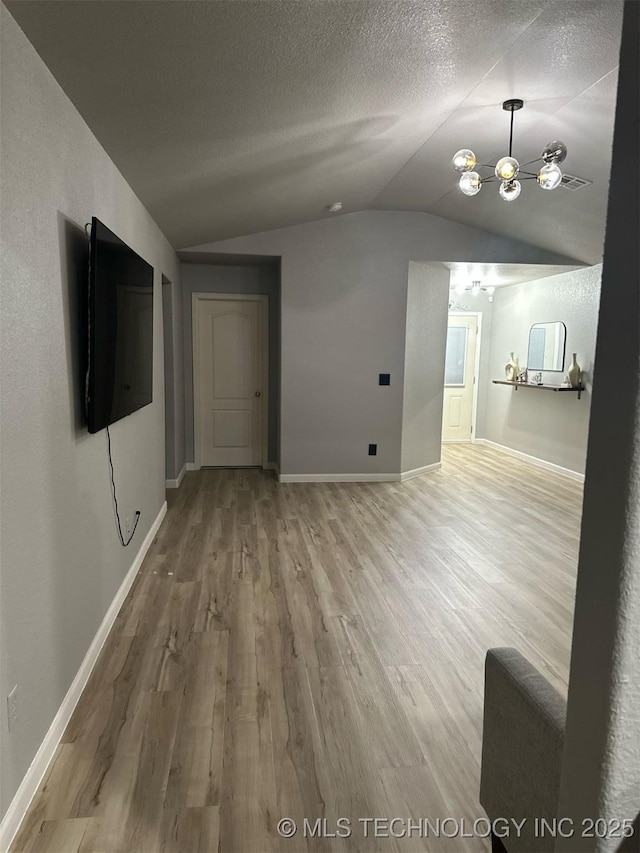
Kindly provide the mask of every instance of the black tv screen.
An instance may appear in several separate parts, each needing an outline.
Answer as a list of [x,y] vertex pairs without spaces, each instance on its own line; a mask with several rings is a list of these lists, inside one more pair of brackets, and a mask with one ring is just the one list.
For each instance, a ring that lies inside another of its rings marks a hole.
[[88,430],[94,433],[152,402],[153,358],[153,268],[97,219],[93,216],[90,244],[89,296],[89,343],[86,397]]

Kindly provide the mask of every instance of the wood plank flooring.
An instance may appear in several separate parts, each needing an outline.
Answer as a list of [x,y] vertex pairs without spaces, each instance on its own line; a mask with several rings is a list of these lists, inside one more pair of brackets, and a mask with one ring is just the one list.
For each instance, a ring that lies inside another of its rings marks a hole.
[[[484,814],[478,802],[484,652],[493,645],[515,645],[566,693],[582,490],[581,485],[483,446],[446,445],[442,470],[399,484],[279,484],[260,470],[204,470],[186,475],[117,620],[41,788],[12,847],[12,852],[83,853],[266,853],[273,851],[488,851],[485,838],[424,837],[424,825],[406,838],[408,820],[453,818],[470,826]],[[351,821],[351,837],[303,837],[303,818],[326,818],[326,832],[335,831],[338,817]],[[392,828],[397,837],[377,837],[367,818],[401,818]],[[276,825],[284,816],[296,820],[300,830],[291,840],[279,836]]]

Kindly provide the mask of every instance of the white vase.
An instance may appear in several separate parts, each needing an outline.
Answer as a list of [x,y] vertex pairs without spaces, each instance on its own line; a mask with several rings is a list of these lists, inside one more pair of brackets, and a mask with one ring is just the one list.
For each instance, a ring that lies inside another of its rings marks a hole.
[[577,361],[577,353],[572,353],[572,361],[567,374],[571,387],[576,388],[580,386],[581,382],[581,368]]
[[519,367],[517,361],[514,356],[514,352],[510,352],[510,361],[505,365],[505,374],[506,380],[512,382],[516,382],[519,372]]

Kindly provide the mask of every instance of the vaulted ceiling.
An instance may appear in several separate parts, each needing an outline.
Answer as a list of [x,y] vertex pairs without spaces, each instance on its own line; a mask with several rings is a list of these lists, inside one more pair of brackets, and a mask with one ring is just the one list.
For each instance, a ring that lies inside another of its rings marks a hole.
[[[526,241],[591,264],[602,257],[622,15],[622,0],[293,0],[213,0],[204,3],[189,0],[7,1],[6,5],[107,152],[177,249],[322,218],[331,202],[342,201],[344,214],[368,208],[422,211]],[[562,138],[570,151],[562,169],[593,182],[575,193],[562,187],[550,193],[527,181],[517,202],[503,203],[492,183],[471,199],[460,194],[450,160],[460,147],[472,147],[481,162],[493,162],[508,149],[508,116],[500,105],[508,97],[523,97],[526,108],[515,115],[514,154],[522,163],[539,156],[545,142]]]

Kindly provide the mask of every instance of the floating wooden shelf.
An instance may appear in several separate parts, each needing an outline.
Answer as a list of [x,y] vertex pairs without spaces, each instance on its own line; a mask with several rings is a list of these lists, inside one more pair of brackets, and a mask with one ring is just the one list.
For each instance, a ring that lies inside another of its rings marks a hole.
[[541,390],[546,390],[556,392],[564,392],[577,393],[579,399],[581,399],[581,392],[585,390],[582,384],[576,387],[568,387],[551,385],[516,382],[504,380],[492,380],[492,384],[499,384],[513,387],[516,391],[520,388],[536,389]]

